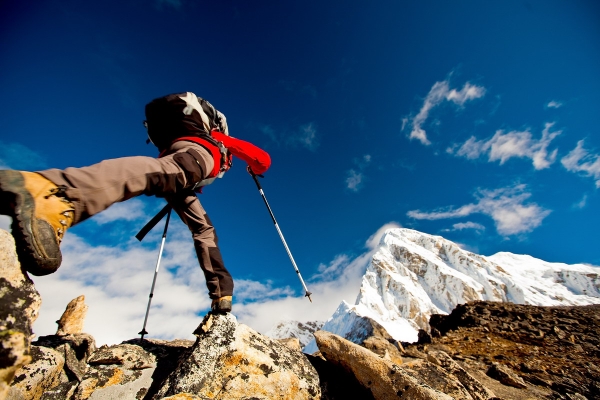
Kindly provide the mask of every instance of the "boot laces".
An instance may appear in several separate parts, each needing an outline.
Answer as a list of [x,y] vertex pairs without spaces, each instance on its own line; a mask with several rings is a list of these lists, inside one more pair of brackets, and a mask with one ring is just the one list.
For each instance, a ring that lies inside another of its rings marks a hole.
[[43,197],[47,199],[53,196],[60,197],[60,200],[68,205],[70,207],[59,213],[66,218],[64,219],[60,219],[59,223],[63,226],[56,229],[59,244],[61,242],[65,233],[67,228],[71,225],[74,218],[74,209],[71,202],[67,199],[66,194],[67,187],[64,185],[60,185],[49,190],[49,193]]
[[58,186],[50,189],[48,194],[44,197],[47,199],[51,197],[51,196],[55,196],[65,198],[66,194],[67,187],[64,185],[60,185]]

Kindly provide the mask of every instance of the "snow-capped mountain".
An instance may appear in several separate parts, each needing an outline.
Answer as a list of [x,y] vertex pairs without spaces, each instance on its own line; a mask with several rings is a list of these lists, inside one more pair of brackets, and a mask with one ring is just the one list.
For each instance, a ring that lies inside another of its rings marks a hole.
[[[344,301],[321,329],[329,331],[360,344],[368,335],[365,320],[373,320],[385,328],[391,337],[399,341],[416,342],[419,329],[429,330],[429,317],[433,314],[448,314],[459,304],[477,300],[485,300],[544,306],[559,305],[583,305],[600,303],[600,268],[581,264],[571,265],[547,262],[525,255],[501,253],[486,257],[463,250],[456,244],[439,236],[435,236],[404,228],[394,228],[386,232],[363,277],[359,293],[354,306]],[[314,339],[303,349],[307,354],[317,350]]]
[[321,328],[325,324],[321,321],[311,321],[303,323],[298,321],[288,320],[279,323],[265,334],[267,336],[273,338],[298,338],[301,347],[305,347],[313,338],[313,333]]

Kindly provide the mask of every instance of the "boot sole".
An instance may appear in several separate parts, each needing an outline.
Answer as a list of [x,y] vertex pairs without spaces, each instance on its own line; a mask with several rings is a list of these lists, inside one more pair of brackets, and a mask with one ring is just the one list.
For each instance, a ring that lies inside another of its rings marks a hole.
[[215,314],[224,314],[228,313],[232,311],[232,301],[226,300],[222,300],[213,308],[211,308],[211,312]]
[[0,170],[0,214],[12,216],[12,234],[15,240],[17,254],[22,268],[33,275],[38,276],[48,275],[56,271],[61,264],[62,256],[53,228],[47,221],[35,219],[35,202],[32,196],[25,187],[22,174],[16,171],[8,170]]

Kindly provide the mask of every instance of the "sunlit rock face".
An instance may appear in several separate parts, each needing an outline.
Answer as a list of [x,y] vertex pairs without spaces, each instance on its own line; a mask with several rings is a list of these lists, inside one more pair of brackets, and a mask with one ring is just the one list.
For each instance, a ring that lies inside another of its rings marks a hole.
[[[335,333],[356,343],[360,343],[369,336],[366,321],[372,320],[384,327],[392,338],[404,342],[416,342],[419,329],[429,330],[429,319],[432,314],[447,314],[458,305],[477,300],[483,300],[547,306],[566,305],[584,305],[600,303],[600,268],[581,264],[571,265],[547,262],[525,255],[501,253],[486,257],[461,249],[457,244],[441,237],[402,228],[391,229],[382,237],[379,248],[373,256],[364,276],[358,296],[354,305],[343,302],[321,329]],[[308,353],[317,351],[313,340],[303,349]]]

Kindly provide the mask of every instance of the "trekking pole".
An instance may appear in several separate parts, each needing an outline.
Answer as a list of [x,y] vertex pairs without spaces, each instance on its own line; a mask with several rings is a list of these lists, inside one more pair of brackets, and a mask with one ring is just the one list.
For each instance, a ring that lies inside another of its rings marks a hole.
[[[140,341],[143,341],[145,335],[147,335],[146,326],[149,314],[150,307],[154,292],[155,285],[163,251],[166,239],[167,232],[171,214],[171,208],[169,205],[160,212],[164,212],[168,208],[166,221],[163,234],[158,257],[150,293],[146,312],[142,330],[138,333],[141,337]],[[141,233],[145,229],[142,229]],[[150,221],[155,223],[158,222]],[[159,213],[157,217],[161,214]],[[139,237],[137,238],[141,241]]]
[[285,248],[294,268],[303,287],[305,291],[305,297],[308,297],[309,301],[312,303],[311,297],[312,293],[308,291],[308,289],[303,279],[285,239],[272,211],[267,200],[263,190],[256,176],[262,177],[264,176],[254,174],[251,168],[249,166],[247,169],[250,174],[254,180],[268,210],[272,219],[276,229],[282,241]]

